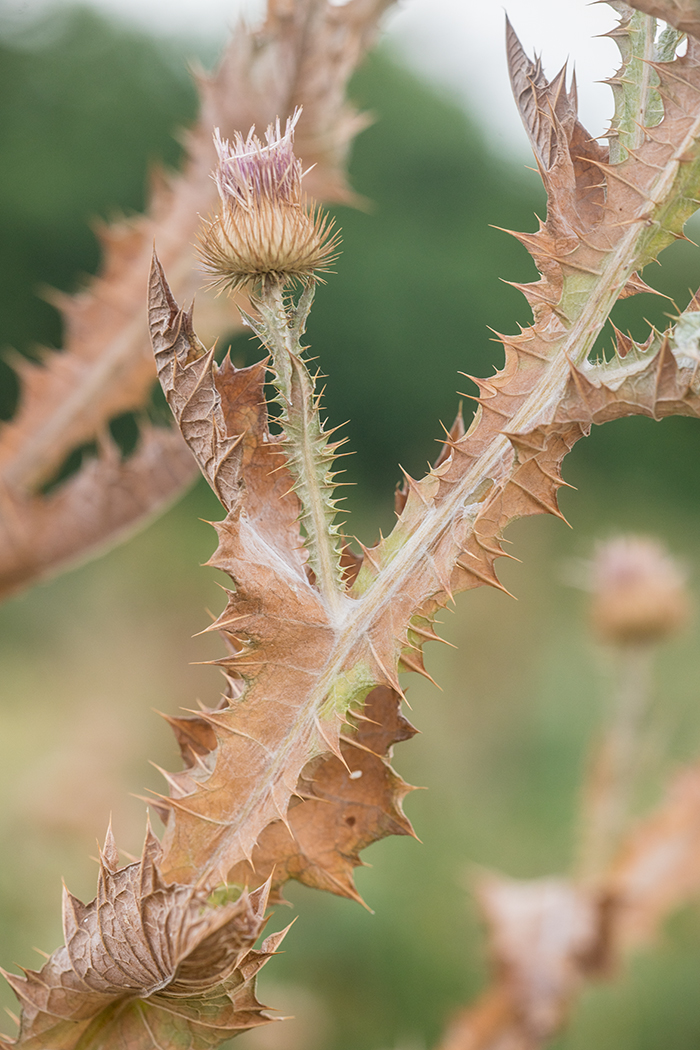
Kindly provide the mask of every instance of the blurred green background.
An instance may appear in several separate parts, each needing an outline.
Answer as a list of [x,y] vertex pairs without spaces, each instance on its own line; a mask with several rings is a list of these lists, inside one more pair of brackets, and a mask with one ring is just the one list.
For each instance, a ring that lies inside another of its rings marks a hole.
[[[605,707],[606,659],[587,638],[584,596],[564,584],[571,559],[588,555],[594,539],[621,529],[661,534],[697,577],[700,429],[694,420],[627,420],[602,429],[574,450],[564,474],[575,487],[561,498],[573,531],[553,519],[522,522],[509,533],[522,564],[504,564],[500,576],[520,601],[483,590],[462,597],[443,631],[459,648],[432,647],[427,665],[444,690],[410,680],[411,717],[423,734],[397,751],[395,764],[407,781],[428,787],[405,804],[423,844],[404,838],[378,844],[364,855],[374,866],[358,871],[358,885],[374,914],[346,901],[292,886],[287,894],[301,917],[261,981],[264,998],[298,1019],[240,1038],[240,1050],[384,1050],[433,1046],[449,1014],[476,993],[486,977],[483,938],[468,888],[474,864],[525,877],[566,871],[576,844],[575,816],[586,749]],[[60,943],[60,879],[85,900],[94,894],[94,847],[112,812],[119,844],[139,852],[144,805],[132,796],[162,785],[147,761],[177,767],[171,735],[152,709],[175,711],[218,693],[216,671],[193,664],[220,654],[216,639],[192,637],[223,604],[213,571],[198,568],[214,548],[214,532],[199,519],[217,517],[219,507],[203,483],[159,521],[112,554],[0,607],[0,965],[40,965],[31,945],[50,951]],[[502,359],[486,325],[507,332],[528,321],[527,304],[498,278],[525,281],[535,273],[523,248],[493,226],[528,230],[545,207],[537,177],[518,161],[489,154],[475,119],[383,50],[355,78],[351,94],[377,118],[356,144],[351,167],[352,185],[373,204],[366,212],[337,209],[345,240],[337,274],[317,296],[309,336],[329,379],[326,401],[333,422],[350,419],[349,530],[369,541],[390,525],[398,462],[415,474],[435,455],[440,419],[449,425],[468,382],[457,372],[488,374]],[[159,42],[79,8],[58,11],[21,27],[0,6],[0,345],[25,354],[61,345],[60,319],[39,295],[46,285],[72,292],[100,262],[91,221],[142,208],[149,166],[178,161],[177,129],[192,119],[197,107],[185,60],[193,57],[184,42]],[[673,919],[656,949],[639,954],[612,985],[587,992],[558,1047],[568,1050],[691,1050],[700,1041],[700,914],[693,905]],[[700,753],[697,625],[664,651],[656,676],[660,775]],[[644,277],[684,306],[700,279],[700,250],[679,242]],[[645,294],[618,306],[615,321],[642,338],[647,318],[662,325],[671,303]],[[18,397],[10,353],[5,353],[0,376],[0,414],[11,418]],[[232,346],[237,363],[253,360],[256,350],[245,337]],[[276,928],[292,917],[281,908],[272,920]],[[3,988],[1,1002],[13,1008],[13,995]]]

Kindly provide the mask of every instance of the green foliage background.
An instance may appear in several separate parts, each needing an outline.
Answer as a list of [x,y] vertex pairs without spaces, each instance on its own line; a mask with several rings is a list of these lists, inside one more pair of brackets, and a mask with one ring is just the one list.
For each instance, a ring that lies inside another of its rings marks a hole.
[[[481,936],[467,887],[472,862],[526,877],[566,870],[575,848],[575,810],[587,744],[604,710],[605,658],[590,645],[583,623],[584,598],[562,584],[565,560],[588,553],[593,538],[619,528],[658,532],[693,566],[697,547],[699,429],[693,420],[627,421],[606,427],[576,449],[564,474],[580,489],[562,498],[575,532],[552,520],[522,523],[509,534],[524,565],[505,565],[501,576],[520,602],[489,592],[467,595],[444,628],[459,650],[429,652],[429,667],[445,691],[411,682],[410,697],[422,736],[399,750],[395,764],[406,778],[431,789],[411,796],[406,807],[423,842],[389,840],[367,853],[374,867],[358,872],[358,885],[374,912],[293,885],[288,895],[301,916],[263,981],[269,1001],[300,1017],[237,1044],[274,1050],[365,1050],[434,1045],[449,1013],[473,996],[485,978]],[[338,271],[316,297],[310,339],[329,380],[326,402],[333,421],[348,419],[354,457],[348,461],[350,526],[367,540],[389,525],[398,462],[415,474],[434,453],[440,418],[448,425],[469,382],[457,372],[488,374],[502,359],[486,325],[508,332],[529,318],[523,297],[498,279],[528,280],[535,272],[523,248],[491,225],[526,230],[545,207],[536,176],[509,158],[491,155],[474,120],[383,51],[366,64],[353,83],[353,97],[377,116],[354,150],[351,182],[370,203],[366,211],[337,210],[345,241]],[[128,794],[162,786],[146,760],[173,767],[178,762],[167,730],[150,709],[176,710],[218,689],[214,670],[187,665],[219,654],[216,640],[191,639],[221,603],[212,571],[197,568],[213,549],[213,532],[198,519],[218,516],[217,504],[202,484],[160,521],[119,550],[0,608],[0,792],[0,964],[39,965],[28,945],[50,950],[59,943],[60,877],[86,899],[94,892],[94,867],[86,859],[113,809],[118,841],[136,853],[143,826],[143,805]],[[60,347],[60,322],[38,292],[45,286],[74,291],[100,261],[91,221],[141,208],[150,165],[178,161],[177,128],[193,118],[196,106],[182,44],[158,42],[78,8],[57,12],[21,32],[0,10],[0,345],[32,356],[37,344]],[[691,1050],[700,1035],[700,917],[694,906],[673,920],[659,949],[641,954],[612,986],[587,992],[561,1050]],[[700,752],[695,628],[664,653],[657,673],[661,771],[649,778],[647,802],[657,797],[661,775]],[[678,243],[646,279],[683,304],[700,281],[700,251]],[[670,303],[644,295],[617,307],[616,322],[642,337],[645,315],[661,326]],[[0,372],[0,414],[10,418],[19,396],[9,352]],[[248,339],[237,338],[232,352],[239,363],[257,355]]]

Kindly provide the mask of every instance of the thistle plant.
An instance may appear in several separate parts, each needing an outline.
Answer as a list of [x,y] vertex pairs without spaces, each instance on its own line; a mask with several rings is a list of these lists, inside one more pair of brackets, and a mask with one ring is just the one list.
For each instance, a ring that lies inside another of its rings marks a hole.
[[613,699],[610,722],[591,769],[584,808],[581,860],[582,876],[594,879],[607,867],[619,847],[620,838],[629,824],[643,745],[644,728],[652,693],[651,672],[659,645],[686,625],[690,612],[685,573],[657,542],[646,538],[622,536],[599,546],[591,565],[592,598],[590,616],[592,628],[609,652],[613,682]]
[[[427,675],[423,645],[438,638],[434,618],[459,593],[485,584],[503,590],[495,569],[508,523],[525,516],[559,513],[563,456],[596,425],[625,416],[700,415],[697,339],[700,300],[695,297],[672,325],[640,344],[619,332],[611,360],[591,357],[616,301],[649,290],[639,272],[682,232],[700,199],[700,45],[680,5],[659,1],[650,16],[615,1],[622,66],[614,79],[615,111],[607,147],[590,137],[577,118],[576,92],[563,69],[551,82],[525,53],[509,24],[507,45],[512,87],[548,197],[547,216],[536,232],[515,234],[531,253],[541,277],[522,287],[533,321],[517,335],[503,335],[504,364],[491,377],[477,380],[476,412],[468,427],[458,415],[431,470],[420,480],[407,475],[396,497],[397,525],[374,546],[347,544],[338,525],[335,464],[340,443],[322,415],[321,394],[302,341],[317,285],[337,254],[338,238],[329,220],[302,195],[303,164],[292,149],[308,118],[287,99],[256,125],[268,128],[264,145],[248,121],[215,133],[219,211],[199,232],[206,279],[229,292],[263,348],[259,362],[240,369],[199,338],[193,310],[179,304],[168,278],[188,288],[166,237],[157,236],[148,289],[149,323],[158,376],[181,434],[225,512],[211,564],[232,578],[226,606],[209,629],[223,636],[223,693],[197,713],[171,719],[185,768],[165,775],[170,790],[153,801],[165,825],[161,843],[148,836],[142,860],[118,869],[111,838],[104,849],[97,902],[84,906],[66,897],[66,945],[38,972],[10,978],[23,1008],[18,1038],[5,1044],[36,1050],[213,1046],[264,1018],[251,979],[277,942],[253,949],[268,898],[277,900],[289,878],[357,900],[353,876],[362,849],[386,835],[413,833],[401,805],[410,788],[390,766],[392,747],[414,733],[402,713],[402,671]],[[558,957],[560,983],[508,1046],[536,1046],[555,1031],[585,961],[592,970],[599,962],[597,899],[575,886],[556,884],[545,895],[567,935]],[[325,68],[336,68],[332,28],[343,28],[350,59],[333,82],[333,126],[348,127],[339,90],[384,4],[354,1],[339,7],[318,0],[294,6],[308,17],[301,38],[324,43]],[[541,893],[519,894],[529,916],[544,914]],[[319,88],[314,95],[317,139],[323,142]],[[498,991],[498,1003],[517,1019],[519,1006]],[[655,14],[672,24],[658,41]],[[682,30],[689,32],[685,54],[679,54]]]

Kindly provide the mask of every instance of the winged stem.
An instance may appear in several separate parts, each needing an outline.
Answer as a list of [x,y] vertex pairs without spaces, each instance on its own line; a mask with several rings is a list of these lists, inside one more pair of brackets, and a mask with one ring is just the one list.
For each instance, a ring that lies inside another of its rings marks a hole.
[[343,594],[336,525],[332,524],[336,513],[335,508],[332,465],[337,443],[330,443],[319,414],[319,395],[315,389],[315,383],[302,357],[304,349],[300,342],[314,297],[314,281],[308,283],[296,305],[285,299],[283,284],[277,281],[264,283],[258,306],[262,322],[249,320],[272,355],[271,369],[282,414],[278,420],[284,431],[282,440],[289,470],[294,479],[294,487],[302,506],[301,521],[306,533],[310,564],[316,577],[316,583],[330,610],[335,622],[342,616]]

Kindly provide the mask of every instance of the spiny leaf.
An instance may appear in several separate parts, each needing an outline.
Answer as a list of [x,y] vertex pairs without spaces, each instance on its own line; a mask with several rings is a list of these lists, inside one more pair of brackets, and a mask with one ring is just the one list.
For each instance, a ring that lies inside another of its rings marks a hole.
[[[199,878],[257,884],[270,875],[276,890],[290,877],[359,900],[351,877],[361,849],[388,834],[412,834],[400,803],[410,789],[387,763],[393,744],[414,734],[399,712],[400,696],[390,688],[375,689],[362,716],[352,719],[352,698],[363,699],[373,684],[368,672],[354,683],[350,677],[336,688],[337,704],[329,704],[326,692],[312,707],[307,691],[322,672],[327,649],[335,634],[332,612],[318,588],[315,574],[308,575],[299,521],[300,502],[293,488],[287,456],[288,442],[270,437],[264,393],[265,362],[237,371],[227,359],[219,368],[194,335],[190,314],[178,310],[156,259],[151,278],[151,321],[158,368],[169,403],[204,472],[230,514],[217,528],[221,542],[212,563],[232,574],[237,587],[212,629],[222,631],[232,655],[220,661],[228,675],[227,697],[218,708],[207,708],[193,719],[169,719],[178,736],[187,768],[180,774],[167,774],[172,796],[158,803],[166,822],[164,867],[182,881]],[[351,557],[352,579],[358,566]]]
[[0,523],[0,600],[8,597],[30,584],[58,572],[118,542],[133,529],[135,522],[160,513],[192,478],[196,467],[190,452],[176,431],[142,426],[139,444],[135,453],[124,461],[110,438],[102,438],[97,457],[89,459],[79,472],[47,495],[17,495],[8,489],[3,493]]
[[[549,84],[538,63],[529,62],[509,26],[508,49],[514,90],[548,194],[547,220],[535,234],[516,234],[533,255],[541,274],[540,281],[522,287],[533,309],[534,324],[517,336],[504,336],[505,366],[493,377],[479,381],[478,410],[468,433],[452,444],[452,457],[420,482],[412,482],[403,512],[392,534],[366,557],[353,592],[365,596],[392,593],[397,627],[416,614],[415,596],[422,589],[425,601],[417,610],[426,617],[458,591],[485,583],[498,586],[493,560],[501,554],[500,535],[505,524],[516,517],[541,512],[558,513],[556,490],[563,484],[557,464],[580,434],[576,422],[549,435],[549,450],[543,455],[539,425],[549,422],[568,383],[572,365],[582,368],[616,298],[645,288],[633,272],[679,234],[700,187],[700,65],[696,45],[691,41],[687,55],[668,64],[654,64],[665,109],[663,121],[644,132],[644,142],[623,164],[610,165],[602,148],[588,136],[576,118],[575,85],[567,91],[564,70]],[[412,587],[400,590],[396,583],[410,575]]]
[[[411,789],[391,767],[389,761],[394,744],[411,738],[416,732],[400,711],[400,697],[390,689],[379,687],[370,694],[356,728],[348,728],[341,741],[342,760],[330,755],[315,759],[303,771],[285,821],[276,821],[264,830],[253,852],[252,862],[240,864],[229,873],[229,881],[243,885],[257,885],[271,877],[273,895],[289,879],[359,901],[352,870],[361,864],[359,851],[389,835],[412,835],[413,830],[402,809],[402,799]],[[177,776],[177,785],[187,793],[186,773]],[[200,732],[207,724],[197,719]],[[184,750],[189,746],[185,737]]]
[[255,976],[277,948],[286,931],[267,938],[259,952],[252,949],[265,924],[267,887],[219,906],[212,905],[201,890],[163,881],[160,844],[148,831],[141,861],[119,869],[111,831],[101,854],[97,896],[88,906],[64,891],[64,947],[57,950],[39,972],[26,970],[22,976],[5,974],[22,1005],[21,1029],[16,1040],[8,1043],[17,1050],[106,1050],[120,1045],[135,1050],[180,1047],[187,1050],[205,1050],[236,1034],[272,1020],[255,997]]
[[227,511],[245,499],[247,514],[275,546],[283,546],[296,569],[305,563],[298,523],[300,504],[292,489],[292,482],[280,444],[270,436],[264,392],[266,361],[237,370],[228,357],[217,367],[212,351],[207,352],[193,330],[191,311],[181,311],[175,302],[158,259],[154,254],[149,287],[149,315],[153,333],[157,369],[168,402],[185,438],[210,485]]
[[[302,0],[293,4],[270,0],[264,25],[253,31],[240,23],[217,72],[211,77],[197,76],[202,102],[199,122],[186,136],[187,159],[182,175],[155,180],[148,215],[100,229],[104,255],[102,272],[76,296],[54,296],[64,318],[64,352],[46,354],[40,364],[20,363],[21,400],[15,418],[0,430],[0,479],[13,500],[24,500],[51,476],[72,449],[98,436],[112,417],[144,405],[155,377],[142,304],[153,241],[157,240],[180,297],[191,298],[201,281],[194,245],[199,217],[211,210],[216,192],[210,174],[214,159],[211,131],[217,125],[224,136],[254,123],[264,126],[279,114],[290,114],[296,105],[304,106],[296,140],[305,166],[312,166],[306,181],[311,192],[325,200],[353,201],[345,179],[345,162],[353,138],[367,122],[344,99],[347,82],[375,37],[379,18],[392,0],[354,0],[341,6],[326,0]],[[231,301],[199,294],[200,320],[211,340],[241,323]],[[193,477],[192,472],[165,472],[157,484],[165,502],[179,493]],[[155,506],[131,503],[133,525]],[[41,518],[39,502],[26,513]],[[119,520],[116,534],[128,522]]]

